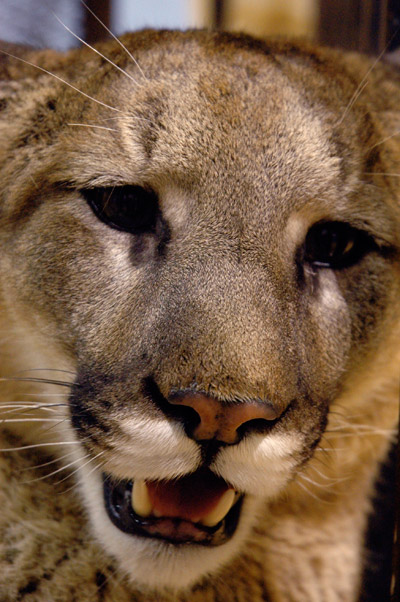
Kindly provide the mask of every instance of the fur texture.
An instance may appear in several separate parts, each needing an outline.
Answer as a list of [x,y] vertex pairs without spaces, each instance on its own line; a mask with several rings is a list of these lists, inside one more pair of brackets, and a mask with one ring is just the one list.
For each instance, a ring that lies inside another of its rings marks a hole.
[[[399,347],[400,287],[399,239],[400,77],[392,67],[357,56],[297,44],[258,41],[245,36],[199,32],[148,32],[129,35],[98,46],[98,55],[87,47],[64,54],[6,47],[0,62],[0,112],[2,353],[1,394],[4,436],[1,469],[2,531],[0,585],[2,600],[206,601],[349,602],[357,599],[363,567],[363,539],[376,473],[387,452],[397,423]],[[177,480],[206,467],[244,497],[237,530],[220,546],[181,545],[125,533],[109,520],[103,498],[102,473],[128,481]],[[225,408],[253,401],[271,405],[280,417],[272,424],[245,424],[246,430],[235,445],[196,441],[182,416],[174,417],[169,403],[177,391],[214,398]],[[156,198],[156,207],[141,230],[126,231],[105,217],[121,190]],[[67,492],[59,494],[55,484],[69,471],[74,471],[67,484]],[[92,195],[108,195],[100,216]],[[334,259],[325,261],[328,246]]]

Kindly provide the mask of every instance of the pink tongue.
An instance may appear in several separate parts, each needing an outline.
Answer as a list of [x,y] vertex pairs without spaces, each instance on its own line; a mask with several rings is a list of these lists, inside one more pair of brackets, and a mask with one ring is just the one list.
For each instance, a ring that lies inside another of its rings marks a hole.
[[176,517],[194,522],[197,522],[209,513],[217,504],[224,492],[229,489],[224,480],[214,475],[211,471],[203,470],[173,481],[146,481],[150,499],[154,509],[163,517]]

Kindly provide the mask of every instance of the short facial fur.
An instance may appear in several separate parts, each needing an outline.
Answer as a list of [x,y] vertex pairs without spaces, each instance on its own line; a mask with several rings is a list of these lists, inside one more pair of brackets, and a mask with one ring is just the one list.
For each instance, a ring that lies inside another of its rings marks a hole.
[[[17,50],[25,63],[4,55],[1,67],[0,163],[1,175],[1,282],[4,329],[19,333],[7,341],[2,377],[37,368],[71,370],[68,418],[58,428],[58,440],[78,440],[81,496],[97,540],[135,587],[152,591],[185,590],[215,577],[263,530],[266,591],[272,601],[356,600],[362,569],[362,542],[374,478],[388,447],[397,416],[396,395],[399,359],[399,191],[397,174],[400,151],[395,131],[400,129],[400,80],[394,69],[357,56],[281,42],[260,42],[245,36],[199,32],[144,32],[123,37],[123,42],[137,63],[114,41],[98,46],[122,71],[86,48],[63,55]],[[206,468],[244,497],[238,526],[231,539],[219,546],[184,545],[123,533],[109,519],[103,503],[102,473],[123,481],[176,479]],[[214,398],[226,407],[255,400],[276,410],[278,419],[245,430],[237,444],[195,440],[167,404],[177,392]],[[139,233],[120,231],[101,220],[87,201],[94,188],[112,190],[128,186],[151,192],[157,200],[153,227]],[[322,266],[308,250],[307,238],[317,225],[340,223],[360,234],[365,248],[348,266]],[[27,442],[54,441],[56,432],[32,435],[28,429],[22,433]],[[16,400],[25,383],[15,384]],[[29,66],[31,62],[54,75]]]

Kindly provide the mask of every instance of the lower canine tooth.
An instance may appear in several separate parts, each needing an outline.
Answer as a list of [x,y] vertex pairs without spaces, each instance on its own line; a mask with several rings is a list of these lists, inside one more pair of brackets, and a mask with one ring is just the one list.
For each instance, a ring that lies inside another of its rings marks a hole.
[[205,526],[212,527],[216,525],[224,518],[231,508],[235,500],[236,495],[234,490],[230,489],[224,493],[216,506],[211,511],[208,515],[202,518],[201,523]]
[[147,486],[144,480],[135,480],[133,484],[132,495],[132,507],[135,513],[143,517],[148,517],[152,512],[152,506],[148,492]]

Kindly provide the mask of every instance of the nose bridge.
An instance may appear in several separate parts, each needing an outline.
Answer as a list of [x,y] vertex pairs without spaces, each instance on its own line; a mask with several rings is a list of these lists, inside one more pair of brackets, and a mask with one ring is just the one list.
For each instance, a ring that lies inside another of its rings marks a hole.
[[243,397],[264,398],[269,396],[271,383],[284,380],[283,368],[277,356],[282,353],[282,338],[277,319],[278,312],[277,303],[266,281],[265,275],[254,269],[251,270],[230,261],[219,260],[192,266],[185,274],[177,274],[169,283],[170,289],[164,303],[168,328],[163,327],[164,347],[162,366],[162,388],[165,393],[177,387],[182,389],[196,385],[210,392],[214,391],[226,398]]
[[[184,323],[191,327],[200,339],[206,339],[209,343],[212,336],[215,345],[221,345],[226,349],[251,346],[258,342],[261,347],[262,333],[265,325],[266,313],[262,311],[263,304],[257,296],[255,283],[250,274],[232,262],[215,261],[207,265],[201,265],[185,280],[181,281],[182,292],[180,296],[180,307],[179,311]],[[268,296],[267,290],[264,297]]]

